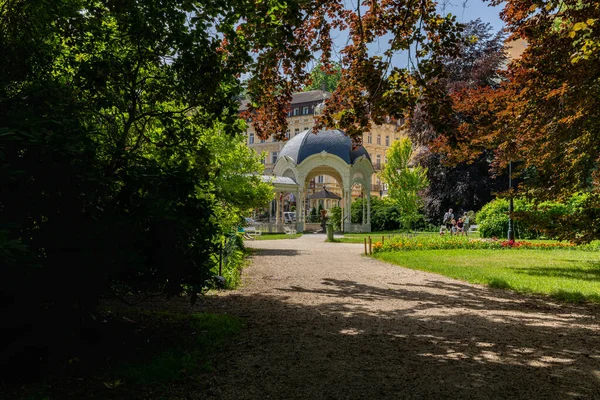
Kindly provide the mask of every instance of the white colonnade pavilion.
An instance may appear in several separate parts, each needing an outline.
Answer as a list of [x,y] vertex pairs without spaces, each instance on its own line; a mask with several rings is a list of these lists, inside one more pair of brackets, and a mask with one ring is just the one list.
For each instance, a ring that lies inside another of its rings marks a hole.
[[[337,180],[342,189],[342,199],[340,203],[343,210],[342,215],[343,232],[371,232],[370,209],[371,177],[374,171],[368,152],[362,146],[353,150],[351,139],[339,130],[322,130],[315,134],[310,129],[300,133],[286,143],[280,153],[273,171],[273,176],[265,176],[264,179],[272,183],[278,210],[283,209],[280,203],[280,193],[292,193],[296,199],[296,228],[297,232],[303,232],[307,215],[304,205],[308,194],[308,184],[315,176],[328,175]],[[361,185],[363,193],[363,223],[352,225],[350,212],[352,197],[352,187],[357,184]],[[281,211],[277,211],[277,222],[281,217]]]

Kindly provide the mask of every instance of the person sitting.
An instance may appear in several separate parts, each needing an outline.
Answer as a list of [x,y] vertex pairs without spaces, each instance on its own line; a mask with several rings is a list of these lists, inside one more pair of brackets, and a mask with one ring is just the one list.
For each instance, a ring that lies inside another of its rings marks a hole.
[[451,228],[450,230],[452,235],[453,235],[457,234],[457,230],[456,221],[457,220],[453,219],[451,221]]

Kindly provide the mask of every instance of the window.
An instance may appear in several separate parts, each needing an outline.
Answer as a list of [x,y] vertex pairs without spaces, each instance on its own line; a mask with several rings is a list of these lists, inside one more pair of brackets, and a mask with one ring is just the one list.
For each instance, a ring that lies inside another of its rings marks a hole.
[[290,111],[292,110],[288,111],[287,116],[288,114],[288,117],[292,116],[292,111]]
[[367,142],[368,144],[372,144],[372,136],[370,133],[367,137]]
[[309,108],[310,107],[307,106],[303,107],[302,112],[303,115],[308,115],[309,113]]
[[272,142],[276,142],[277,140],[274,134],[272,137]]
[[251,144],[249,145],[254,144],[255,139],[254,134],[255,133],[250,133],[248,137],[248,143]]
[[398,135],[397,137],[396,135],[395,140],[398,141],[399,139]]
[[382,168],[381,167],[381,155],[378,154],[376,157],[376,164],[375,168],[378,169]]
[[293,111],[293,115],[295,116],[299,115],[299,108],[294,108]]
[[380,145],[381,143],[381,135],[377,135],[377,144]]
[[289,140],[290,138],[290,130],[287,130],[285,136],[285,138]]
[[278,152],[274,151],[276,152],[272,152],[271,157],[271,163],[274,164],[276,163],[278,155]]
[[266,142],[265,141],[264,139],[260,139],[260,142],[261,144]]
[[389,136],[390,135],[386,136],[385,145],[388,146],[390,145],[390,138]]
[[321,175],[319,177],[318,175],[317,182],[317,183],[321,183],[320,184],[324,183],[324,177],[325,176]]
[[300,128],[295,128],[294,131],[295,136],[296,135],[300,132]]

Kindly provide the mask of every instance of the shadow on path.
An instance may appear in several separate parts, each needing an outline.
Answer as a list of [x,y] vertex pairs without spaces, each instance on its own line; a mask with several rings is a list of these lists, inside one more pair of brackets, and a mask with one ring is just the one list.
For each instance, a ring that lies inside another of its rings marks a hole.
[[296,256],[300,254],[301,252],[297,250],[291,249],[269,249],[257,247],[255,247],[258,256]]
[[281,294],[267,295],[259,293],[235,294],[203,300],[206,308],[230,312],[243,318],[247,324],[245,336],[222,356],[225,367],[215,373],[213,397],[243,399],[283,398],[312,399],[538,399],[600,398],[600,344],[597,306],[560,306],[540,298],[531,298],[500,291],[429,279],[422,284],[389,284],[389,289],[346,280],[323,279],[320,287],[311,289],[298,286],[277,289]]

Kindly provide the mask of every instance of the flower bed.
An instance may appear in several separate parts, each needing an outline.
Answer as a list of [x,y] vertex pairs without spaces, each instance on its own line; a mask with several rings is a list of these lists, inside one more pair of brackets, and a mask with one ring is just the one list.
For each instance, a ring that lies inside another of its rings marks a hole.
[[373,244],[373,253],[393,251],[428,250],[463,249],[536,249],[559,249],[571,248],[581,250],[586,250],[595,251],[599,250],[599,244],[591,245],[577,246],[571,243],[536,243],[524,241],[513,241],[493,239],[471,239],[463,236],[439,237],[435,236],[410,238],[400,236],[387,239],[383,243],[377,242]]

